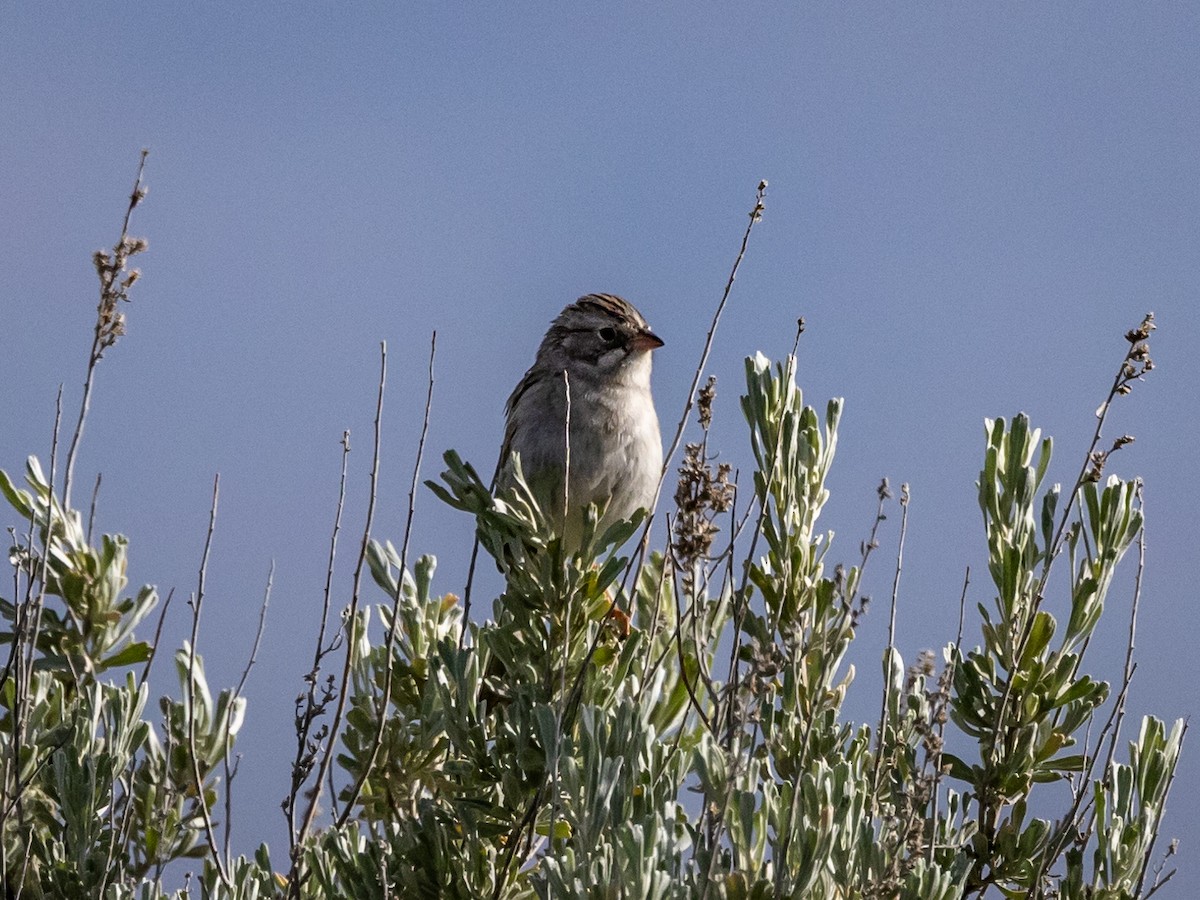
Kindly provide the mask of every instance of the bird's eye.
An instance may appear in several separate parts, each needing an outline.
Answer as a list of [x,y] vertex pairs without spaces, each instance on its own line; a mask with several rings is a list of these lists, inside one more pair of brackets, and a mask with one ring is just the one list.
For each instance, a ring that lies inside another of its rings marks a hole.
[[617,336],[616,330],[612,327],[605,326],[599,329],[598,332],[599,337],[606,343],[611,343],[615,341]]

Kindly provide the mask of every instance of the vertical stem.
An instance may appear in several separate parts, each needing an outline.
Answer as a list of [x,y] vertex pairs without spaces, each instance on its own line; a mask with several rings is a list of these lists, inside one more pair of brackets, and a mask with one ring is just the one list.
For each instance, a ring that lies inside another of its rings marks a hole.
[[884,754],[888,704],[891,681],[893,674],[893,659],[895,647],[895,630],[899,588],[902,571],[909,502],[909,485],[902,482],[900,495],[901,521],[895,569],[890,603],[886,663],[877,738],[877,749],[872,784],[872,801],[874,808],[878,810],[879,792],[879,778]]
[[227,888],[231,886],[225,861],[218,846],[215,830],[204,794],[203,780],[200,770],[196,739],[196,687],[195,689],[198,634],[205,589],[206,573],[215,527],[219,496],[219,473],[214,480],[210,516],[198,579],[197,591],[192,606],[192,625],[188,653],[186,690],[188,755],[192,770],[197,803],[203,819],[205,834],[210,853],[221,881]]
[[70,507],[70,497],[77,452],[83,433],[93,387],[95,369],[102,355],[105,319],[104,312],[106,305],[115,303],[113,287],[124,263],[117,265],[118,259],[124,260],[124,248],[128,234],[128,228],[132,212],[144,195],[142,180],[148,151],[143,148],[134,184],[124,216],[120,238],[114,248],[113,267],[101,273],[101,288],[97,319],[94,329],[93,338],[78,417],[68,452],[65,469],[63,496],[63,507]]
[[350,605],[345,617],[346,649],[337,704],[333,722],[320,756],[317,775],[293,849],[291,872],[289,878],[289,897],[298,898],[306,875],[300,871],[300,857],[303,845],[312,829],[326,776],[330,771],[334,748],[345,716],[356,649],[361,580],[371,533],[376,503],[380,461],[382,415],[387,369],[387,343],[381,343],[380,372],[374,424],[374,441],[368,505],[358,559],[353,578]]
[[434,364],[436,352],[436,330],[432,335],[429,360],[427,396],[425,403],[422,429],[420,434],[408,502],[408,508],[395,595],[393,600],[385,654],[384,692],[378,710],[378,724],[372,741],[371,752],[366,765],[353,786],[338,822],[339,826],[344,825],[350,815],[365,782],[375,767],[382,744],[390,704],[393,679],[395,643],[400,613],[413,518],[415,513],[415,497],[429,424],[434,382]]

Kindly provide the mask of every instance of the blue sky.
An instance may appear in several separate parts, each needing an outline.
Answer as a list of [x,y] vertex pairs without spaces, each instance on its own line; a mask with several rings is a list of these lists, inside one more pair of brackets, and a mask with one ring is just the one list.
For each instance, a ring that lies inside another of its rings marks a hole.
[[[348,523],[362,522],[380,340],[388,341],[390,365],[377,536],[399,541],[424,397],[429,335],[438,330],[437,382],[425,474],[449,446],[490,472],[501,435],[503,400],[529,363],[548,320],[578,294],[607,290],[632,299],[667,343],[656,355],[655,390],[663,420],[674,423],[760,179],[769,179],[767,207],[734,290],[709,370],[719,377],[715,444],[738,466],[749,460],[736,403],[744,355],[787,353],[797,315],[807,318],[800,373],[809,402],[847,398],[826,523],[839,534],[833,556],[853,561],[870,526],[880,477],[913,489],[897,637],[906,659],[953,638],[963,566],[977,567],[970,599],[989,602],[974,481],[981,461],[982,419],[1025,411],[1057,441],[1051,480],[1072,481],[1129,328],[1155,311],[1154,376],[1117,405],[1107,433],[1139,438],[1114,459],[1113,472],[1146,477],[1149,554],[1131,709],[1175,718],[1195,713],[1200,482],[1193,476],[1200,400],[1196,149],[1200,144],[1200,11],[1189,3],[1047,4],[101,4],[9,4],[0,67],[0,240],[9,250],[0,342],[0,467],[18,473],[27,454],[48,455],[56,387],[77,403],[95,306],[90,251],[114,241],[141,146],[149,147],[149,196],[132,229],[150,240],[124,340],[103,361],[78,475],[81,486],[103,471],[99,526],[131,537],[133,582],[194,590],[214,472],[223,485],[201,644],[214,686],[234,684],[246,659],[270,560],[278,565],[265,645],[251,678],[234,842],[245,849],[266,838],[279,854],[292,702],[309,659],[336,496],[341,431],[353,431]],[[414,550],[439,556],[438,588],[460,589],[471,525],[420,493]],[[1183,838],[1183,869],[1167,895],[1200,893],[1200,815],[1193,803],[1200,762],[1187,747],[1165,833]],[[1113,678],[1122,659],[1131,570],[1113,592],[1108,627],[1092,649],[1092,672]],[[865,710],[871,710],[887,623],[878,602],[854,652]],[[890,519],[866,585],[880,602],[889,594],[898,515]],[[348,587],[350,539],[345,541],[338,585]],[[184,634],[182,603],[167,630]]]

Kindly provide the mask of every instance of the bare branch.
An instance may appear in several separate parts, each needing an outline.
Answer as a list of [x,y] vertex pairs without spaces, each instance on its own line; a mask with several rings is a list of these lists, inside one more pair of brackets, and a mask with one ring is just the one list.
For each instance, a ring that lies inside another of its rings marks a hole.
[[232,886],[228,875],[226,863],[219,849],[211,815],[206,801],[196,742],[195,688],[198,634],[205,591],[206,576],[218,507],[220,474],[214,478],[210,515],[198,578],[197,592],[189,602],[192,609],[192,622],[188,653],[186,689],[188,757],[191,766],[197,801],[203,820],[205,836],[213,862],[223,883],[227,888]]
[[146,241],[129,238],[128,229],[132,211],[147,194],[142,182],[148,150],[142,149],[135,181],[124,216],[120,238],[110,254],[100,250],[93,256],[100,282],[100,298],[79,413],[67,456],[63,494],[63,507],[69,507],[73,475],[78,450],[90,404],[96,367],[106,349],[114,344],[119,336],[124,333],[124,315],[116,310],[119,301],[128,300],[128,290],[141,274],[135,269],[126,273],[127,258],[146,249]]
[[289,896],[298,897],[304,876],[300,871],[301,849],[311,830],[326,777],[330,770],[334,747],[344,719],[350,690],[350,682],[357,642],[358,615],[362,575],[370,541],[376,504],[381,452],[381,429],[387,370],[387,343],[380,343],[380,370],[374,426],[374,437],[368,506],[356,567],[354,571],[350,603],[345,618],[345,654],[334,719],[321,753],[314,785],[293,849],[291,876],[289,880]]
[[337,821],[340,828],[347,821],[366,781],[375,767],[382,744],[390,704],[393,678],[395,643],[400,617],[399,613],[407,564],[412,525],[415,512],[415,499],[430,418],[434,381],[434,365],[436,354],[436,331],[432,333],[428,369],[428,384],[422,425],[408,500],[408,508],[400,558],[400,567],[391,613],[391,621],[386,642],[384,692],[377,710],[378,722],[367,761],[349,794],[342,812]]

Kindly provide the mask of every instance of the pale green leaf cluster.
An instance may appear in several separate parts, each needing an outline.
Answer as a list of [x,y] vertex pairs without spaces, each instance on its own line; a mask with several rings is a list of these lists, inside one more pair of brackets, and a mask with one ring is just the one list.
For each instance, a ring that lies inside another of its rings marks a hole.
[[[1044,490],[1052,447],[1024,416],[988,422],[979,486],[992,596],[979,606],[979,638],[910,660],[888,647],[879,723],[853,722],[844,709],[855,671],[848,658],[867,603],[860,591],[875,535],[852,566],[830,562],[832,534],[819,529],[843,404],[832,400],[822,416],[803,402],[793,358],[774,365],[760,355],[747,361],[743,405],[755,464],[751,492],[731,508],[708,467],[707,435],[688,449],[689,513],[664,547],[641,554],[638,518],[597,533],[598,510],[587,514],[578,547],[560,541],[522,476],[499,497],[452,451],[432,492],[475,520],[484,565],[497,566],[505,583],[487,615],[466,616],[459,596],[434,590],[435,561],[426,555],[411,566],[390,542],[369,542],[364,560],[381,594],[376,608],[348,606],[335,647],[349,656],[327,699],[296,707],[306,739],[294,765],[292,809],[302,791],[326,791],[329,807],[314,829],[300,831],[289,857],[228,858],[218,834],[228,788],[222,768],[247,710],[232,691],[212,696],[193,647],[174,654],[182,700],[163,699],[154,717],[140,672],[155,650],[132,633],[158,600],[149,586],[125,597],[127,544],[119,535],[92,542],[34,461],[20,490],[0,472],[0,489],[19,518],[10,554],[16,591],[2,600],[8,656],[0,698],[3,878],[21,896],[164,897],[161,874],[174,859],[202,859],[197,879],[184,893],[215,897],[806,898],[1115,897],[1143,897],[1184,730],[1147,717],[1123,759],[1116,752],[1124,695],[1084,665],[1120,563],[1141,536],[1138,484],[1113,477]],[[306,782],[322,752],[337,754],[326,785]],[[335,734],[308,728],[337,710]]]
[[3,789],[0,823],[4,883],[10,895],[33,897],[153,896],[165,867],[176,859],[207,857],[203,818],[217,807],[221,768],[244,716],[244,701],[223,690],[214,701],[205,680],[202,662],[185,647],[174,655],[183,701],[162,698],[157,721],[147,711],[149,693],[144,674],[154,648],[134,638],[133,629],[158,603],[155,590],[147,585],[126,597],[126,538],[104,535],[94,547],[87,539],[76,511],[62,507],[36,460],[28,461],[25,490],[18,488],[0,471],[0,491],[24,521],[10,550],[15,595],[0,599],[6,659],[0,696],[0,777]]

